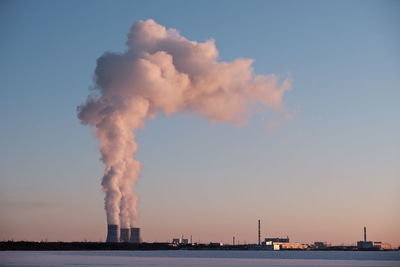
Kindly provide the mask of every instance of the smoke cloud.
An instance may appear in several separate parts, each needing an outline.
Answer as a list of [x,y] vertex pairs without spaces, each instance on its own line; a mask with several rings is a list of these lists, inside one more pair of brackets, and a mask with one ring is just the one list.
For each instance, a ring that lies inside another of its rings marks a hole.
[[240,58],[230,62],[218,62],[218,52],[213,39],[202,43],[188,40],[182,36],[174,29],[168,29],[152,20],[148,20],[134,23],[128,34],[127,49],[124,53],[105,53],[98,59],[95,74],[95,88],[84,103],[78,107],[78,116],[83,124],[92,126],[100,143],[101,160],[106,164],[102,181],[102,186],[105,193],[105,206],[108,224],[120,224],[122,228],[134,227],[137,223],[137,197],[132,190],[139,176],[142,165],[134,157],[137,147],[135,130],[144,126],[145,118],[154,118],[158,112],[169,115],[182,111],[196,112],[215,122],[230,122],[243,125],[249,112],[249,105],[255,104],[277,110],[281,109],[283,93],[291,88],[288,80],[279,83],[276,75],[254,75],[252,68],[253,60]]

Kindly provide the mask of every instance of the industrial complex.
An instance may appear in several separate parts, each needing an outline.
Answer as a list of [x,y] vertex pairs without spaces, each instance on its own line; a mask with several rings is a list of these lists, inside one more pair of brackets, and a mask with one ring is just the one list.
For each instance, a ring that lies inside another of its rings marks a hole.
[[362,241],[358,241],[357,244],[357,248],[360,250],[391,250],[392,248],[392,246],[390,244],[381,242],[382,241],[367,241],[367,234],[366,227],[364,227],[364,240]]
[[140,228],[124,228],[120,229],[118,225],[112,224],[108,225],[106,243],[109,244],[136,244],[135,248],[140,248],[141,244],[148,248],[152,244],[163,247],[165,249],[178,249],[182,248],[187,249],[234,249],[257,250],[392,250],[392,245],[378,241],[367,241],[367,230],[364,226],[364,237],[363,241],[358,241],[356,246],[353,245],[349,246],[333,246],[325,242],[317,241],[312,244],[304,244],[297,242],[290,241],[289,237],[265,237],[262,241],[261,236],[261,221],[258,219],[258,232],[257,236],[258,242],[255,244],[235,244],[235,237],[232,238],[232,244],[225,244],[221,242],[212,242],[208,244],[200,244],[192,241],[192,236],[190,236],[190,240],[183,236],[180,238],[174,238],[168,243],[141,243],[140,232]]

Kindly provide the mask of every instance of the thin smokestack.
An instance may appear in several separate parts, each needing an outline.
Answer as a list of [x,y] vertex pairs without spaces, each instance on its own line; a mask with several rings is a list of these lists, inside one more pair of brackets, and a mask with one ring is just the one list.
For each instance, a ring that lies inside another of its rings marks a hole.
[[141,243],[140,238],[140,228],[131,228],[130,241],[128,242],[133,243]]
[[364,225],[364,242],[368,241],[367,240],[367,237],[366,228]]
[[119,241],[119,226],[114,224],[109,224],[108,227],[107,237],[106,242],[109,243],[118,243]]
[[120,241],[121,242],[129,242],[130,240],[130,228],[121,228]]
[[239,58],[229,62],[220,62],[214,39],[202,43],[188,40],[175,29],[167,29],[153,20],[137,21],[131,28],[128,34],[127,47],[124,53],[107,52],[98,58],[94,78],[95,83],[86,102],[78,107],[78,116],[83,124],[92,126],[100,144],[101,159],[105,166],[102,182],[102,186],[105,193],[105,206],[108,224],[119,225],[123,228],[136,227],[138,215],[137,208],[137,197],[133,190],[143,165],[134,158],[138,147],[136,141],[136,130],[143,127],[147,118],[154,118],[160,113],[171,115],[180,112],[199,113],[214,122],[230,122],[240,125],[246,123],[249,112],[255,105],[260,112],[264,107],[278,111],[282,110],[282,99],[285,92],[290,89],[290,80],[279,81],[277,75],[257,75],[253,73],[252,59]]
[[258,220],[258,245],[262,244],[261,243],[261,235],[260,224],[260,220]]

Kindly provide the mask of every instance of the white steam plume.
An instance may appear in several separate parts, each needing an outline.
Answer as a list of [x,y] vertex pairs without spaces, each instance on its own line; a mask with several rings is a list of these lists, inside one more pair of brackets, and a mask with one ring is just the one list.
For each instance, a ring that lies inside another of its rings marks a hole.
[[133,187],[140,174],[141,164],[133,158],[138,146],[135,140],[135,130],[143,126],[147,117],[154,118],[158,111],[168,115],[185,110],[202,114],[212,121],[226,121],[240,124],[245,122],[249,104],[258,104],[275,109],[280,109],[284,92],[290,88],[290,82],[286,80],[279,84],[275,75],[255,75],[252,70],[252,59],[237,59],[231,62],[219,62],[217,49],[213,40],[209,40],[203,43],[188,40],[180,35],[176,29],[167,29],[149,18],[148,20],[135,22],[128,34],[127,49],[124,53],[106,53],[98,59],[95,74],[95,93],[90,95],[85,103],[78,107],[79,118],[83,124],[92,125],[100,142],[101,158],[105,165],[105,169],[102,184],[105,195],[105,206],[108,224],[121,224],[122,228],[134,227],[137,223],[136,196],[133,192]]

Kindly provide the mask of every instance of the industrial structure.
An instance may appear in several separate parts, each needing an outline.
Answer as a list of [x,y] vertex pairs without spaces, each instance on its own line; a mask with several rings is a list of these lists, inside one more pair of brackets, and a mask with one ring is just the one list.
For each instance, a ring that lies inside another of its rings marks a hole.
[[379,241],[368,241],[367,238],[367,233],[365,225],[364,227],[364,240],[362,241],[358,241],[357,244],[357,248],[360,250],[391,250],[392,248],[390,244],[381,242]]
[[291,249],[298,250],[303,249],[307,249],[308,247],[309,246],[305,244],[301,244],[297,242],[290,242],[289,236],[285,238],[265,238],[265,239],[262,243],[263,246],[270,246],[272,250]]
[[106,241],[108,243],[118,243],[119,241],[119,226],[115,224],[109,224],[107,229],[108,229]]
[[121,228],[120,237],[120,242],[129,242],[130,238],[130,228]]
[[288,236],[285,238],[265,238],[265,242],[276,242],[285,243],[289,243],[290,241],[289,237]]
[[129,242],[132,243],[137,243],[135,244],[141,243],[140,234],[140,228],[131,228],[131,230]]
[[291,243],[289,239],[289,237],[283,238],[265,238],[263,242],[261,242],[261,229],[260,220],[258,220],[258,241],[257,245],[258,249],[269,250],[291,249],[304,249],[308,247],[307,245],[296,243],[298,242]]
[[315,241],[314,244],[310,245],[311,248],[316,249],[325,249],[331,246],[331,245],[325,242],[319,241]]
[[107,233],[106,242],[109,243],[117,243],[121,242],[126,243],[137,243],[135,244],[141,243],[140,240],[140,228],[125,228],[119,229],[119,225],[113,224],[109,224],[107,229]]
[[[183,239],[183,235],[182,238],[174,238],[172,239],[172,243],[178,245],[185,245],[189,244],[189,240],[184,238]],[[191,241],[190,243],[192,243]]]
[[[296,242],[290,242],[289,236],[283,237],[268,237],[264,238],[264,241],[261,241],[261,220],[257,220],[257,243],[249,244],[245,243],[241,245],[238,245],[235,236],[232,237],[232,245],[227,245],[233,247],[238,248],[258,250],[336,250],[392,250],[393,248],[390,244],[378,241],[369,241],[367,238],[367,230],[365,226],[363,229],[363,240],[357,242],[357,246],[352,245],[350,246],[331,246],[331,244],[319,241],[314,242],[314,244],[309,245]],[[124,243],[139,244],[141,243],[140,232],[140,228],[135,227],[131,228],[121,228],[116,224],[108,224],[106,242],[109,243]],[[209,245],[196,243],[192,243],[192,236],[190,236],[190,240],[183,236],[180,238],[173,238],[171,243],[165,243],[173,246],[174,247],[200,246],[214,248],[223,247],[224,243],[210,243]]]

